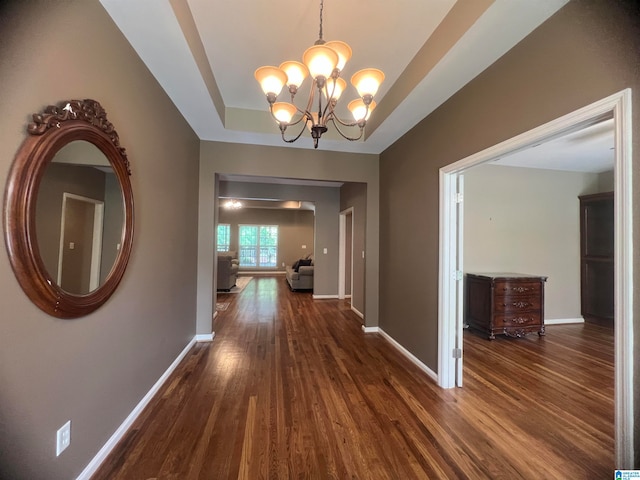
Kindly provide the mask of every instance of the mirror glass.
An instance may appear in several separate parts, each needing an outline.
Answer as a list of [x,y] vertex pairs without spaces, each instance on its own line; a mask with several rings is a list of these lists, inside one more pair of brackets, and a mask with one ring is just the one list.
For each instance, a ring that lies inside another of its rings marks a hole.
[[103,285],[117,259],[121,247],[124,223],[124,206],[122,189],[110,162],[101,150],[88,141],[78,140],[67,144],[59,150],[45,168],[37,194],[36,213],[36,232],[37,244],[43,264],[49,275],[63,291],[76,295],[85,295]]

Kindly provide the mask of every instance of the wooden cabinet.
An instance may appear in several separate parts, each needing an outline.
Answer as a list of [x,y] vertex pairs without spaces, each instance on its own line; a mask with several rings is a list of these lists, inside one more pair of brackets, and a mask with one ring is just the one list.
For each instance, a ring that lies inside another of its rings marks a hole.
[[581,313],[586,321],[595,321],[601,323],[613,324],[614,315],[614,196],[612,191],[598,194],[580,196],[580,221],[581,287]]
[[545,335],[544,318],[544,285],[547,277],[513,273],[483,273],[473,274],[466,274],[465,288],[466,292],[465,311],[465,318],[470,327],[486,332],[491,340],[495,339],[496,333],[514,337],[520,337],[532,332],[536,332],[540,335]]

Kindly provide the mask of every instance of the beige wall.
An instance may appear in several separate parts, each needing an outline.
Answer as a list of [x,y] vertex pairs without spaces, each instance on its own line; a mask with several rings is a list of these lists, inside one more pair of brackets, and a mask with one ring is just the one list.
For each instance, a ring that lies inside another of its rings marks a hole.
[[[229,182],[237,191],[220,193],[217,174],[232,174],[367,183],[366,263],[365,324],[373,326],[378,325],[378,214],[379,186],[378,155],[351,154],[318,150],[303,150],[287,146],[273,147],[234,144],[217,142],[201,142],[200,164],[198,252],[198,333],[211,332],[213,275],[213,237],[218,195],[254,198],[269,198],[270,187],[266,184],[243,184]],[[329,189],[322,187],[304,187],[287,185],[283,199],[313,200],[316,204],[314,295],[337,295],[339,216],[339,188]],[[321,253],[326,246],[328,254]]]
[[598,176],[598,188],[599,192],[614,191],[615,187],[614,182],[614,172],[612,169],[611,171],[600,173]]
[[345,183],[340,190],[340,210],[343,211],[349,208],[353,208],[353,242],[352,246],[353,252],[353,264],[351,265],[353,277],[353,290],[351,293],[351,306],[364,315],[365,304],[364,300],[365,294],[365,260],[362,253],[366,251],[367,189],[366,184],[360,183]]
[[[380,249],[382,253],[380,264],[380,326],[432,369],[437,371],[437,347],[439,183],[438,169],[629,87],[633,88],[633,125],[640,125],[640,34],[637,11],[627,12],[621,7],[630,2],[601,2],[584,0],[570,2],[542,25],[384,152],[380,159]],[[640,137],[633,135],[633,176],[640,175]],[[634,236],[639,237],[640,190],[634,190]],[[639,338],[640,290],[635,288],[634,295],[635,338]],[[640,281],[640,252],[634,252],[634,284]],[[405,268],[407,258],[411,258],[413,269]],[[635,405],[640,405],[640,396],[636,387]],[[640,352],[636,341],[635,356],[640,359]],[[636,427],[636,442],[640,445],[640,436]],[[636,412],[636,426],[640,426],[640,419]]]
[[[0,185],[4,186],[12,160],[26,134],[25,130],[32,113],[41,112],[45,106],[68,99],[91,98],[100,101],[114,125],[131,163],[135,210],[135,236],[130,264],[117,291],[104,306],[91,315],[74,320],[61,320],[46,315],[31,303],[18,285],[3,246],[0,257],[0,479],[75,479],[195,334],[198,160],[199,140],[147,70],[97,0],[31,1],[2,2],[0,6],[0,83],[2,90],[0,97]],[[55,431],[68,420],[72,420],[71,445],[57,458],[55,454]]]
[[598,192],[598,175],[594,173],[583,173],[488,165],[482,165],[464,172],[464,272],[514,272],[548,276],[545,291],[545,319],[581,319],[580,294],[580,234],[579,195]]
[[[228,210],[220,207],[219,211],[218,222],[230,224],[230,250],[239,252],[238,239],[238,226],[242,224],[249,225],[278,225],[278,257],[276,265],[272,270],[284,271],[285,267],[281,264],[291,265],[303,256],[314,253],[314,212],[309,210],[299,210],[259,208],[244,208],[237,210]],[[251,267],[240,267],[240,271],[245,270],[256,270]],[[306,248],[302,248],[303,244]]]

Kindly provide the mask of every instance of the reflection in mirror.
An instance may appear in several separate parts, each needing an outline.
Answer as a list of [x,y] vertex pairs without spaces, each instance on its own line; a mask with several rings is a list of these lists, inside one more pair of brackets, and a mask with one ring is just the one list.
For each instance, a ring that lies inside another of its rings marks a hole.
[[68,293],[83,295],[95,290],[104,283],[116,260],[122,239],[124,215],[123,197],[119,182],[106,156],[92,143],[85,141],[73,141],[60,149],[45,168],[37,196],[36,215],[36,231],[40,253],[44,265],[51,278],[56,280],[60,288]]

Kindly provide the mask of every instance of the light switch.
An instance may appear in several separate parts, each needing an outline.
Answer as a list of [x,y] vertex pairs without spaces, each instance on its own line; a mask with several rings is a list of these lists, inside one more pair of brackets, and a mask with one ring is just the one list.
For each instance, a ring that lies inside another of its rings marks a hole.
[[323,249],[323,253],[326,254],[328,253],[328,249],[326,247]]
[[69,249],[71,250],[75,249],[75,244],[74,242],[70,242],[69,245]]
[[306,245],[302,245],[301,247],[302,249],[306,249],[308,247]]

